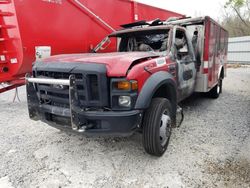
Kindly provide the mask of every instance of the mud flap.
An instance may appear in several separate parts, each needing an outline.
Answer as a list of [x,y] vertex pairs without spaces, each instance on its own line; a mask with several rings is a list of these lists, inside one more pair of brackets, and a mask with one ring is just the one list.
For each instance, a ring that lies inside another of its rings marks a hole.
[[183,109],[179,106],[177,107],[176,120],[176,127],[174,128],[176,128],[180,127],[184,119],[184,114]]

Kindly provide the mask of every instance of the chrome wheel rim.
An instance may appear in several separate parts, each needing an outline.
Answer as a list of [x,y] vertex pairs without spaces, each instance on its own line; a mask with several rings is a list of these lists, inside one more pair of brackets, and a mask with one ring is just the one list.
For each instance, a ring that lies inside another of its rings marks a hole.
[[220,92],[221,83],[221,79],[219,79],[217,87],[217,94],[221,93]]
[[217,88],[217,94],[221,93],[220,92],[220,85],[218,83]]
[[168,140],[170,135],[171,123],[171,119],[167,110],[165,110],[162,115],[160,125],[160,141],[162,146],[166,146],[164,145],[166,144]]

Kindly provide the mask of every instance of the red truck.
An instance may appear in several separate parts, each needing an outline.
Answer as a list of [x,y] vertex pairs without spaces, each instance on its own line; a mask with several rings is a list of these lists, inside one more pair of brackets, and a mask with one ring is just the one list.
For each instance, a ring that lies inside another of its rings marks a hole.
[[[143,135],[143,144],[146,152],[153,155],[160,156],[165,152],[168,145],[172,129],[176,124],[176,118],[178,103],[196,92],[206,93],[213,98],[218,98],[222,90],[222,82],[226,72],[227,50],[228,32],[209,17],[179,19],[175,18],[164,21],[157,19],[149,22],[141,21],[123,25],[123,29],[112,33],[93,49],[93,53],[80,54],[58,55],[34,63],[32,75],[26,75],[29,114],[31,119],[43,121],[56,128],[91,135],[128,136],[139,130]],[[114,52],[106,53],[100,52],[110,47],[114,48]]]

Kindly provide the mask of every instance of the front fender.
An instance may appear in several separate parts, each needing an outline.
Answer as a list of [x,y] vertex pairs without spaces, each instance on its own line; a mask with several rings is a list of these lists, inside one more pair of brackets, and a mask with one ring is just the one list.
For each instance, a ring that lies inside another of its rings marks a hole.
[[169,73],[164,71],[160,71],[160,72],[155,73],[147,79],[147,80],[144,84],[138,97],[137,100],[135,107],[135,109],[146,109],[150,106],[151,100],[156,91],[162,86],[165,85],[170,86],[171,90],[169,91],[171,96],[172,96],[171,99],[169,99],[175,110],[176,106],[177,100],[177,88],[176,83],[173,76]]

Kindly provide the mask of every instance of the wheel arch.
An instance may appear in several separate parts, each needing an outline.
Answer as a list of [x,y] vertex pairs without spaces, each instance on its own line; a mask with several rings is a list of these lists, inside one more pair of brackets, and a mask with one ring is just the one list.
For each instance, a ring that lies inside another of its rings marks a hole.
[[224,79],[225,75],[224,68],[224,66],[221,66],[219,70],[218,78],[222,77],[220,78]]
[[166,98],[170,101],[173,111],[174,115],[176,115],[177,103],[177,88],[176,83],[173,76],[169,73],[168,72],[160,71],[160,72],[153,74],[145,83],[138,97],[135,107],[137,109],[147,109],[150,105],[152,99],[154,98],[161,97]]

